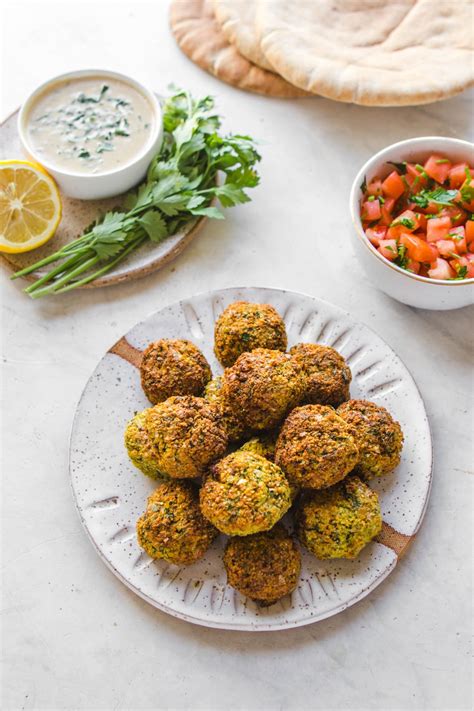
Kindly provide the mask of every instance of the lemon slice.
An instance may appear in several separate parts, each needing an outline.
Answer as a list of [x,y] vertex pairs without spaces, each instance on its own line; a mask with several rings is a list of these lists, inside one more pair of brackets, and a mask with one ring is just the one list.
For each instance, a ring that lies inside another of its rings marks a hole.
[[0,161],[0,252],[19,253],[31,250],[43,244],[53,236],[61,217],[61,201],[57,187],[53,179],[37,164],[19,160]]

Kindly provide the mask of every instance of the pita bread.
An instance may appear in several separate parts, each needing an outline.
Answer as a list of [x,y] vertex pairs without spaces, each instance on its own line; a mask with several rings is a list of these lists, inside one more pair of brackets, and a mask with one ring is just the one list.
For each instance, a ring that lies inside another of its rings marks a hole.
[[273,0],[260,2],[257,20],[260,24],[261,49],[275,70],[290,82],[309,91],[337,100],[365,105],[392,106],[428,103],[457,94],[474,83],[473,38],[473,5],[471,0],[316,0]]
[[270,71],[274,71],[272,66],[263,53],[260,47],[260,38],[257,30],[256,15],[258,8],[257,3],[251,0],[213,0],[213,5],[215,17],[228,41],[236,47],[241,54],[254,64]]
[[306,92],[288,83],[278,75],[255,66],[245,58],[227,41],[214,17],[211,0],[173,0],[170,10],[170,23],[171,29],[180,48],[191,60],[203,69],[221,80],[241,89],[279,98],[294,98],[308,95]]

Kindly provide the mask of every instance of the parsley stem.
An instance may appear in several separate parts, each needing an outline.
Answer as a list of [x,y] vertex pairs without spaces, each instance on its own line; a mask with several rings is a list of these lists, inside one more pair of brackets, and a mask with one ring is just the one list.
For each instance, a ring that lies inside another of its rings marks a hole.
[[80,260],[83,258],[81,255],[76,255],[67,260],[63,262],[54,269],[45,274],[45,275],[37,280],[25,289],[24,288],[24,292],[30,294],[35,291],[45,283],[49,281],[54,277],[63,273],[67,269],[73,266]]
[[59,288],[72,280],[76,276],[86,271],[100,261],[100,259],[97,255],[85,260],[81,259],[80,265],[70,271],[69,271],[60,278],[44,288],[30,293],[31,298],[39,298],[42,296],[49,294],[56,293]]
[[100,269],[78,281],[74,282],[54,291],[55,294],[63,293],[83,285],[93,280],[109,271],[111,269],[137,247],[141,246],[142,243],[146,241],[146,236],[143,236],[133,242],[122,252],[114,259]]

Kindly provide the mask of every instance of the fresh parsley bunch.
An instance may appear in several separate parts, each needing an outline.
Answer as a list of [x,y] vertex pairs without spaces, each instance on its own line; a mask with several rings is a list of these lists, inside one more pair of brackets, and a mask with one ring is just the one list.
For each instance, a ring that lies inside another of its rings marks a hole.
[[[13,279],[30,273],[49,264],[57,265],[24,290],[33,298],[65,292],[92,281],[110,270],[130,253],[149,240],[158,243],[178,231],[188,222],[201,216],[223,219],[221,211],[211,204],[216,197],[224,208],[250,201],[245,189],[255,187],[260,180],[254,166],[261,159],[252,140],[249,136],[235,135],[223,136],[219,134],[220,120],[211,97],[195,100],[187,91],[177,90],[165,103],[163,108],[164,134],[162,146],[150,165],[145,182],[127,196],[122,211],[109,211],[80,237],[46,258],[13,274]],[[217,183],[218,172],[223,174],[223,180]]]

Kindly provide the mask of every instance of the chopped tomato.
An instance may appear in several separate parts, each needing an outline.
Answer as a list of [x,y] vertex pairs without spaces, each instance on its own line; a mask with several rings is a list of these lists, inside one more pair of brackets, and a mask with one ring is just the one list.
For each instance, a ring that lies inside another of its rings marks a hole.
[[464,225],[467,217],[467,213],[463,209],[456,205],[457,206],[445,206],[440,212],[438,217],[446,216],[450,217],[452,226]]
[[452,226],[451,220],[448,216],[444,216],[444,217],[428,219],[427,224],[427,238],[428,242],[435,242],[445,238],[447,234],[450,230]]
[[432,179],[441,184],[445,182],[448,176],[452,166],[450,161],[444,157],[439,155],[431,155],[424,165],[424,170]]
[[412,192],[417,193],[426,186],[427,182],[427,178],[423,174],[421,170],[417,168],[415,164],[407,163],[406,167],[407,169],[406,178],[411,188]]
[[474,272],[474,194],[474,169],[464,162],[455,163],[447,157],[432,153],[423,165],[404,161],[394,170],[383,180],[376,175],[364,189],[360,205],[361,218],[366,237],[375,248],[388,260],[423,277],[433,276],[440,279],[451,279],[455,273],[461,278]]
[[428,271],[428,275],[430,278],[443,280],[455,278],[456,273],[447,261],[441,258],[437,258],[435,263],[433,263]]
[[412,232],[418,228],[419,224],[418,218],[414,212],[410,210],[406,210],[403,212],[393,220],[392,225],[393,227],[398,226],[403,226],[407,232]]
[[381,225],[377,225],[372,228],[367,228],[365,232],[369,240],[374,246],[378,247],[380,239],[385,239],[387,232],[387,227]]
[[394,239],[387,239],[385,240],[380,240],[379,245],[380,245],[378,251],[386,258],[392,261],[398,256],[398,252],[397,241]]
[[373,196],[378,197],[382,195],[382,181],[378,178],[374,178],[368,185],[367,190],[367,194]]
[[402,195],[405,190],[405,186],[400,176],[397,171],[393,171],[382,183],[382,188],[385,196],[397,199]]
[[473,179],[469,180],[467,179],[461,188],[461,201],[463,206],[470,212],[474,212],[474,197],[466,199],[463,198],[463,193],[467,192],[474,196],[474,180]]
[[369,222],[377,221],[381,216],[380,205],[379,201],[375,199],[371,201],[369,200],[363,203],[363,219]]
[[441,256],[446,257],[451,257],[456,251],[456,246],[454,240],[440,240],[436,242],[436,246]]
[[409,271],[413,272],[414,274],[418,274],[420,270],[421,265],[420,262],[412,260],[413,259],[408,259],[407,263],[405,268]]
[[392,212],[394,208],[395,204],[395,198],[386,198],[384,204],[381,206],[382,222],[384,225],[389,226],[392,221]]
[[456,250],[458,254],[467,253],[467,246],[464,226],[458,226],[451,229],[448,234],[448,238],[453,240],[456,246]]
[[466,168],[468,168],[468,164],[464,162],[465,163],[459,163],[452,166],[449,172],[449,187],[452,189],[459,189],[464,182],[466,178]]
[[434,246],[429,244],[424,240],[412,234],[403,234],[400,238],[400,243],[404,245],[407,249],[408,256],[412,259],[419,262],[430,263],[435,261],[438,256],[438,250]]

